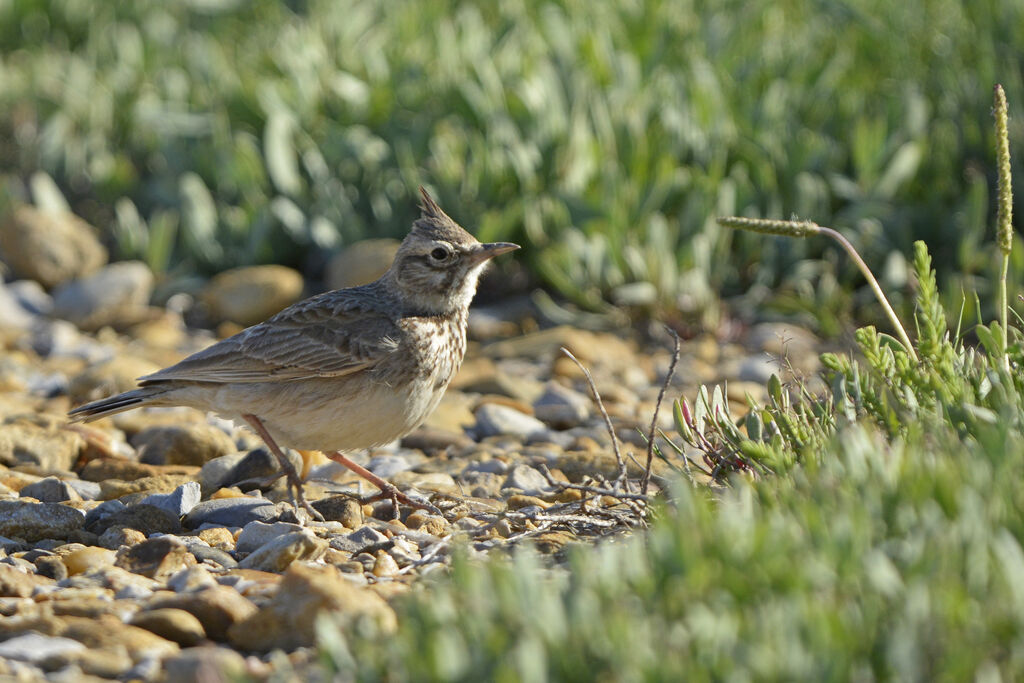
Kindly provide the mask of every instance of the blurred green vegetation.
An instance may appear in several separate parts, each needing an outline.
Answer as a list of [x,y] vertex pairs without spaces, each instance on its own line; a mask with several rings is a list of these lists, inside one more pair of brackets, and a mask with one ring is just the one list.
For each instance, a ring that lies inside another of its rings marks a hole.
[[[481,238],[518,240],[536,277],[575,302],[594,309],[611,300],[684,316],[711,310],[719,297],[747,293],[739,306],[762,307],[805,318],[832,333],[853,314],[873,320],[871,297],[829,245],[731,234],[713,221],[721,214],[808,218],[846,231],[870,262],[887,264],[881,276],[897,288],[906,282],[905,255],[916,238],[930,243],[947,287],[957,301],[962,287],[987,291],[992,146],[988,112],[992,84],[1003,82],[1012,105],[1023,102],[1024,5],[1014,0],[931,0],[910,4],[863,0],[826,3],[814,0],[688,0],[448,2],[419,0],[248,2],[233,0],[94,2],[87,0],[2,0],[0,8],[0,167],[10,189],[40,170],[52,177],[74,210],[107,232],[123,256],[142,256],[158,271],[180,275],[269,260],[313,269],[325,253],[362,236],[404,233],[420,182]],[[1011,117],[1011,140],[1021,140],[1021,117]]]

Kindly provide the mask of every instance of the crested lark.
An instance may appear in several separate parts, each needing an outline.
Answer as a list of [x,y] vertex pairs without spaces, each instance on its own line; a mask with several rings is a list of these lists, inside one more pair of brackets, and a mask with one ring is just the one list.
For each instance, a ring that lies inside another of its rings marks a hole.
[[137,389],[78,407],[68,414],[75,421],[87,421],[142,406],[188,406],[248,423],[276,456],[295,495],[293,500],[318,517],[302,495],[301,480],[279,446],[321,451],[380,488],[383,495],[416,507],[435,509],[401,494],[395,487],[337,452],[380,446],[411,432],[434,410],[464,357],[468,308],[477,288],[478,278],[491,258],[518,248],[514,243],[481,244],[442,211],[422,187],[421,215],[403,241],[388,272],[371,284],[323,293],[293,305],[265,321],[190,356],[175,365],[141,378]]

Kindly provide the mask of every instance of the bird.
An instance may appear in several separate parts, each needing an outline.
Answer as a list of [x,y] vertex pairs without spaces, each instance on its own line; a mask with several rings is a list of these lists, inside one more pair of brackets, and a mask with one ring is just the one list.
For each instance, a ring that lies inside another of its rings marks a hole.
[[465,357],[468,311],[482,273],[493,258],[520,248],[509,242],[482,243],[449,217],[422,186],[419,216],[402,242],[388,270],[376,282],[325,292],[289,306],[267,320],[243,330],[154,373],[139,378],[136,389],[74,408],[68,414],[71,421],[90,421],[143,406],[188,406],[247,425],[261,438],[281,466],[293,505],[304,508],[313,518],[322,519],[303,494],[303,482],[281,447],[321,452],[381,489],[376,498],[391,498],[396,516],[399,500],[411,507],[439,512],[433,505],[410,498],[391,484],[348,458],[344,453],[385,445],[412,432],[434,411]]

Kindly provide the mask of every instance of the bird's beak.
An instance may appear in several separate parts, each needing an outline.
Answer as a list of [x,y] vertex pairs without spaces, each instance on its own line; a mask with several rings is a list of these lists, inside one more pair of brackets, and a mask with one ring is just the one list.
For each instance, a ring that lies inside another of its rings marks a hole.
[[516,250],[520,248],[518,244],[503,242],[489,243],[480,245],[467,256],[472,264],[481,263],[502,254]]

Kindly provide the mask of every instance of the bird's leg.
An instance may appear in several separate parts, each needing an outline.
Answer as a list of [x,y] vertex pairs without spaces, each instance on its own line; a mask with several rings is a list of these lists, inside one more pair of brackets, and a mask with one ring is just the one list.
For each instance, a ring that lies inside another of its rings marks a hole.
[[276,458],[287,479],[289,495],[293,506],[297,508],[301,507],[307,511],[314,520],[324,521],[323,516],[317,511],[312,506],[305,498],[303,491],[303,483],[293,465],[266,429],[261,420],[253,414],[243,414],[242,416],[266,444]]
[[398,508],[397,503],[400,501],[413,508],[425,510],[433,514],[444,515],[439,509],[430,503],[416,501],[400,491],[395,486],[336,451],[335,452],[325,453],[327,457],[337,462],[380,489],[381,493],[377,496],[372,497],[369,501],[388,498],[392,500],[396,516]]

